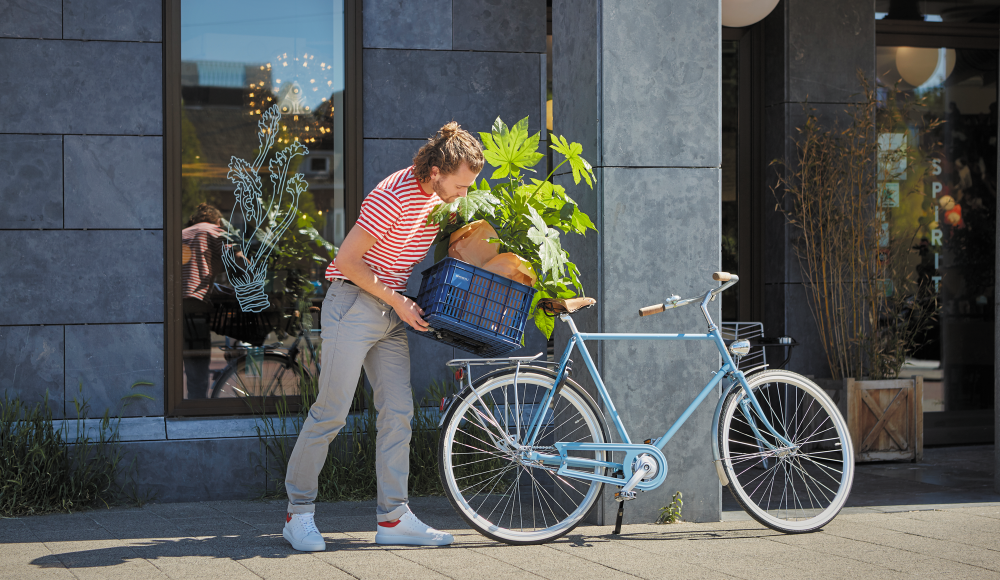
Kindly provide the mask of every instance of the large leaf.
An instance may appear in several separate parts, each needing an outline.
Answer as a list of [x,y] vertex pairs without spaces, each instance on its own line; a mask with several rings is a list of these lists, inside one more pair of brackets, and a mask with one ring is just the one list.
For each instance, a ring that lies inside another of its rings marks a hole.
[[443,228],[451,221],[451,217],[454,213],[461,222],[468,222],[492,216],[494,206],[501,202],[488,190],[482,190],[470,191],[466,196],[448,204],[442,204],[438,206],[428,215],[427,224],[435,224]]
[[527,129],[528,125],[528,117],[520,121],[513,127],[507,128],[499,117],[495,122],[491,133],[480,133],[484,146],[484,157],[488,163],[496,169],[490,179],[500,179],[511,176],[517,179],[521,170],[533,171],[531,168],[544,158],[543,154],[537,152],[540,137],[538,133],[529,137]]
[[570,144],[563,136],[554,136],[553,142],[551,148],[562,154],[569,162],[571,166],[575,183],[579,184],[582,177],[592,189],[593,186],[593,170],[590,164],[586,160],[581,157],[582,151],[582,145],[574,142]]
[[[585,234],[588,229],[596,231],[596,227],[587,214],[581,212],[576,204],[572,204],[573,210],[569,220],[573,233]],[[571,204],[567,204],[568,207]]]
[[[461,220],[467,222],[492,215],[492,207],[500,202],[488,191],[478,191],[473,193],[469,193],[466,197],[460,198],[455,202],[455,211]],[[477,216],[478,212],[483,212],[483,215]]]
[[541,299],[553,297],[543,288],[536,291],[529,311],[532,315],[534,324],[545,336],[547,340],[550,339],[554,330],[554,317],[548,315],[541,309],[536,306]]
[[548,227],[543,219],[534,209],[529,207],[529,215],[532,225],[527,234],[528,238],[537,246],[543,274],[550,274],[554,277],[560,277],[566,260],[566,253],[562,250],[558,231]]

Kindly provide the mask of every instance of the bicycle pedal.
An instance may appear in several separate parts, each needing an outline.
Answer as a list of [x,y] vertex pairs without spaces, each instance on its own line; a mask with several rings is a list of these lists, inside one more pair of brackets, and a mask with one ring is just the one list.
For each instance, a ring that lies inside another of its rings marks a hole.
[[619,491],[614,494],[615,501],[622,502],[635,499],[637,496],[637,492],[633,491],[629,491],[623,492]]

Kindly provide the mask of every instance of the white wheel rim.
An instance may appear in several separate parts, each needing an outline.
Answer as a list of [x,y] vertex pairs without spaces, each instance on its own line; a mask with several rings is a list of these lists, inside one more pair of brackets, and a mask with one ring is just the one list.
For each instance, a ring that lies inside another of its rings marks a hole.
[[[519,531],[501,527],[488,520],[469,504],[465,496],[459,488],[454,477],[452,453],[458,422],[452,419],[445,427],[442,458],[446,479],[446,484],[451,495],[470,521],[477,527],[486,532],[509,541],[526,543],[543,541],[559,535],[578,524],[592,506],[600,489],[600,485],[590,485],[585,496],[574,511],[557,523],[539,530],[529,531]],[[590,411],[589,404],[574,389],[565,388],[560,392],[563,399],[572,405],[586,421],[586,426],[596,442],[603,442],[603,434],[600,424]],[[552,387],[552,378],[532,373],[522,372],[518,376],[518,385],[525,384],[547,389]],[[499,386],[510,384],[513,375],[504,375],[492,379],[477,387],[476,391],[482,397]],[[464,417],[473,402],[478,400],[471,394],[463,400],[457,402],[453,417]],[[538,469],[532,471],[543,473],[549,473]],[[573,481],[583,482],[575,478]]]
[[[853,472],[854,464],[852,443],[845,423],[837,408],[822,389],[805,379],[791,373],[785,373],[780,372],[765,372],[750,379],[751,390],[770,383],[785,383],[808,393],[824,410],[832,422],[831,428],[837,433],[843,461],[843,468],[840,475],[840,486],[834,499],[827,507],[812,517],[798,520],[790,520],[776,517],[750,497],[744,488],[733,475],[738,472],[738,466],[734,466],[729,444],[729,429],[738,405],[739,398],[735,398],[725,407],[722,421],[728,428],[722,443],[722,458],[727,468],[730,484],[745,505],[750,506],[756,515],[775,527],[792,531],[808,531],[826,524],[842,509],[848,497],[853,480]],[[757,425],[762,432],[766,429],[762,425]],[[776,426],[780,433],[782,428]],[[775,467],[779,466],[777,461]]]

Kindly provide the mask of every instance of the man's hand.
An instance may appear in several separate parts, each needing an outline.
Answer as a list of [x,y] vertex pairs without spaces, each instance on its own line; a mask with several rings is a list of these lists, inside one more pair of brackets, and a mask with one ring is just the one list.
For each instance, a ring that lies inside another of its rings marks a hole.
[[415,302],[400,294],[394,294],[397,298],[393,307],[400,319],[416,330],[426,332],[429,328],[429,324],[420,317],[425,313]]

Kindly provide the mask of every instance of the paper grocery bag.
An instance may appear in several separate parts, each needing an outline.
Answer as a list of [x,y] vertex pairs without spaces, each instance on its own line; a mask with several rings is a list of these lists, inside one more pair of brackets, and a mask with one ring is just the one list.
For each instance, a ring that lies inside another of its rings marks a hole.
[[537,278],[533,270],[522,257],[510,252],[499,254],[499,244],[487,242],[491,238],[498,238],[497,233],[487,221],[480,220],[466,225],[453,233],[450,238],[450,243],[448,253],[449,257],[461,260],[474,266],[482,268],[512,280],[529,286],[533,286]]
[[533,287],[537,277],[528,263],[519,256],[513,253],[507,252],[496,256],[482,267],[489,271],[528,286]]
[[496,232],[485,219],[468,224],[455,232],[451,235],[448,256],[463,261],[477,267],[482,267],[488,262],[497,256],[499,252],[499,244],[486,242],[489,239],[498,237]]

